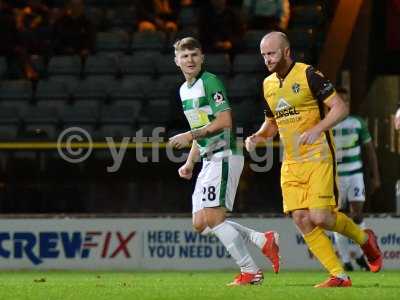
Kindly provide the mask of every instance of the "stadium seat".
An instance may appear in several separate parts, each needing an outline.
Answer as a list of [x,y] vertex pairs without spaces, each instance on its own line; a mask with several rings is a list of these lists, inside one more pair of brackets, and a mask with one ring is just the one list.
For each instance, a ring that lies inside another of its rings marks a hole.
[[155,73],[155,60],[154,54],[135,54],[131,56],[123,56],[121,59],[122,73],[125,75],[142,75],[153,76]]
[[135,32],[132,39],[131,48],[134,52],[137,51],[145,52],[146,51],[161,52],[164,48],[166,45],[166,38],[164,33],[159,31],[153,32],[145,31],[143,32]]
[[297,29],[292,29],[288,31],[288,37],[290,41],[293,48],[304,49],[309,49],[313,47],[314,45],[314,30],[310,28],[295,28]]
[[32,137],[43,138],[55,139],[56,135],[59,118],[58,117],[58,110],[54,107],[42,107],[32,106],[27,110],[26,110],[22,116],[22,118],[25,124],[24,132],[32,134]]
[[127,52],[128,50],[129,43],[128,42],[128,35],[123,32],[98,32],[96,36],[96,48],[97,52],[111,52],[109,51],[115,52],[119,51],[123,52]]
[[141,101],[138,101],[134,99],[129,99],[125,100],[121,99],[121,100],[112,101],[111,105],[117,107],[128,107],[132,112],[132,117],[131,115],[132,121],[136,121],[142,108],[142,104]]
[[317,4],[312,5],[296,5],[292,7],[291,12],[290,25],[293,27],[303,26],[306,27],[317,27],[321,25],[324,19],[322,6]]
[[42,80],[40,81],[39,81],[35,95],[35,99],[39,101],[63,101],[65,102],[69,100],[70,96],[67,87],[64,83],[60,81],[48,80]]
[[19,120],[20,122],[18,111],[15,107],[2,106],[1,108],[0,106],[0,141],[7,140],[11,140],[16,139],[19,126]]
[[69,106],[71,107],[66,107],[61,113],[61,120],[65,123],[71,124],[72,123],[93,124],[97,122],[98,115],[98,111],[94,111],[91,107],[85,107]]
[[144,113],[142,117],[141,115],[140,122],[143,123],[150,123],[158,125],[166,125],[166,124],[171,118],[170,103],[169,99],[158,99],[156,100],[149,100],[149,101],[146,107],[144,107]]
[[197,24],[197,13],[194,7],[189,6],[187,7],[182,7],[179,13],[178,18],[178,27],[181,28],[195,27]]
[[113,77],[104,76],[104,77],[87,78],[87,79],[80,81],[78,85],[72,92],[73,99],[77,102],[84,100],[96,100],[100,102],[104,102],[107,97],[107,89],[109,88],[108,84],[114,81]]
[[1,101],[0,102],[0,109],[3,109],[3,107],[6,107],[15,109],[19,115],[23,114],[30,106],[30,103],[26,101],[5,100],[3,100]]
[[104,124],[132,124],[133,121],[135,116],[135,112],[131,109],[133,108],[128,106],[124,106],[110,105],[112,106],[107,106],[102,109],[100,117],[100,122]]
[[32,123],[26,122],[24,130],[25,134],[22,134],[26,136],[29,132],[31,135],[36,135],[37,140],[56,140],[58,136],[59,131],[56,124],[48,123],[36,123],[38,122]]
[[124,138],[129,138],[130,140],[133,136],[133,129],[131,125],[125,124],[102,124],[99,129],[97,135],[99,138],[104,139],[107,137],[111,137],[115,141],[120,141]]
[[219,53],[221,54],[211,54],[211,53],[206,55],[205,62],[205,69],[208,71],[217,75],[227,76],[229,75],[231,71],[231,67],[228,54]]
[[1,82],[0,83],[0,100],[20,100],[27,101],[31,100],[33,95],[32,90],[32,83],[26,80],[6,80]]
[[69,75],[52,75],[54,76],[50,76],[48,80],[51,82],[62,82],[65,86],[69,94],[71,95],[73,90],[78,86],[80,80],[77,76]]
[[58,112],[58,116],[68,105],[68,101],[53,100],[40,100],[36,102],[36,106],[39,108],[49,108],[54,109]]
[[179,75],[165,75],[156,80],[153,81],[153,84],[145,86],[145,92],[146,96],[152,99],[157,99],[170,98],[177,94],[180,86],[183,82],[183,78]]
[[4,57],[0,57],[0,79],[1,79],[5,76],[7,69],[7,65],[6,58]]
[[27,110],[26,110],[22,116],[23,120],[28,123],[51,123],[55,124],[59,122],[58,116],[58,112],[56,108],[52,107],[42,107],[32,106]]
[[253,99],[259,94],[259,90],[261,90],[261,86],[258,85],[256,78],[247,76],[242,74],[239,74],[234,77],[228,81],[226,87],[228,95],[228,99],[232,102],[239,103],[246,99]]
[[265,72],[265,65],[261,55],[247,54],[238,54],[235,58],[233,65],[233,74],[248,73],[261,73]]
[[293,49],[293,53],[296,61],[307,63],[309,64],[313,64],[313,57],[310,50],[304,49],[306,50],[291,48]]
[[81,61],[80,57],[76,56],[54,56],[56,57],[52,57],[49,63],[48,70],[49,75],[72,75],[77,76],[80,74],[81,70]]
[[17,124],[19,121],[19,114],[17,108],[13,107],[6,106],[2,106],[0,110],[0,124]]
[[106,21],[105,16],[104,10],[99,7],[95,6],[89,5],[86,3],[85,13],[86,17],[90,20],[96,29],[99,30],[104,29],[105,21]]
[[120,62],[120,57],[114,54],[110,54],[102,53],[101,55],[89,56],[85,63],[83,72],[84,76],[97,75],[107,75],[116,76],[121,68],[119,66]]
[[146,85],[152,82],[151,77],[147,76],[126,76],[116,84],[110,87],[109,93],[111,101],[120,101],[118,100],[127,101],[142,101],[144,98],[144,92]]
[[4,124],[0,123],[0,142],[16,140],[18,133],[18,125],[14,124]]
[[174,58],[174,54],[163,54],[165,55],[160,55],[157,57],[156,64],[156,68],[157,72],[160,76],[167,75],[176,75],[180,74],[180,70],[179,69],[175,63]]
[[259,56],[260,48],[260,42],[266,33],[264,30],[248,30],[244,35],[244,50],[249,53],[257,53]]
[[135,23],[137,22],[135,9],[130,6],[119,6],[119,8],[114,0],[113,3],[117,8],[107,8],[105,15],[107,25],[112,28],[110,29],[116,28],[125,30],[128,32],[132,32],[135,27]]
[[234,119],[237,125],[245,128],[259,119],[259,115],[263,120],[264,114],[263,109],[259,109],[259,107],[254,100],[255,99],[247,99],[238,104],[234,103],[232,104],[232,108]]

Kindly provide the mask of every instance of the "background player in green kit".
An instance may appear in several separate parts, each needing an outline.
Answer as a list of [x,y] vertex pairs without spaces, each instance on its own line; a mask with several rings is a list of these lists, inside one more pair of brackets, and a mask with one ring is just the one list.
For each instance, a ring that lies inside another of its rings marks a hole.
[[236,191],[243,167],[244,159],[237,145],[235,134],[232,130],[232,118],[229,104],[223,84],[215,75],[201,69],[204,59],[200,43],[194,38],[188,37],[178,41],[174,44],[175,52],[175,62],[182,72],[186,80],[180,88],[180,96],[185,115],[190,125],[191,130],[170,138],[170,144],[178,149],[193,143],[186,163],[177,171],[182,178],[191,179],[194,165],[201,156],[203,164],[202,169],[197,179],[195,188],[192,197],[193,228],[203,234],[213,232],[229,252],[240,268],[240,273],[229,285],[260,284],[263,280],[263,273],[257,266],[247,250],[245,242],[248,241],[260,248],[264,255],[271,260],[275,273],[279,271],[278,234],[272,231],[262,233],[225,219],[226,211],[231,211],[233,207]]
[[[369,181],[371,193],[377,190],[380,186],[380,177],[376,155],[372,140],[366,124],[360,117],[354,115],[350,115],[336,125],[333,129],[337,153],[337,166],[339,178],[340,201],[339,208],[346,211],[356,224],[363,228],[366,228],[363,219],[363,208],[365,200],[365,189],[363,169],[362,154],[364,151],[372,175]],[[351,245],[348,238],[336,232],[334,233],[338,251],[344,264],[345,271],[353,271],[353,267],[350,256],[350,251]],[[369,270],[362,251],[356,244],[355,247],[355,259],[357,263],[362,269]],[[349,105],[350,100],[346,89],[337,87],[337,91],[343,100]]]

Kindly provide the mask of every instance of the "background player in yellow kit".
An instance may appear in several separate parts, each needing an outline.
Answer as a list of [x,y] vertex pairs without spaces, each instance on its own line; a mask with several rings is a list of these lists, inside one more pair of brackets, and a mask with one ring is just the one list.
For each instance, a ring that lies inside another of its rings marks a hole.
[[332,84],[311,66],[301,63],[294,62],[291,57],[290,44],[286,35],[280,32],[271,32],[262,39],[260,46],[260,50],[268,69],[272,74],[265,79],[263,85],[264,95],[266,102],[266,119],[258,131],[246,139],[246,147],[248,151],[253,150],[257,143],[264,142],[279,132],[282,141],[285,149],[285,156],[281,171],[281,181],[284,212],[290,214],[312,253],[330,273],[330,278],[315,287],[347,287],[352,285],[350,278],[346,275],[333,247],[332,243],[325,233],[324,229],[338,232],[354,241],[361,246],[368,260],[369,265],[372,272],[378,272],[382,265],[382,255],[379,249],[374,233],[368,229],[364,231],[347,216],[336,210],[338,198],[338,191],[336,183],[336,171],[335,154],[332,135],[330,129],[348,114],[348,109],[343,101],[337,94]]

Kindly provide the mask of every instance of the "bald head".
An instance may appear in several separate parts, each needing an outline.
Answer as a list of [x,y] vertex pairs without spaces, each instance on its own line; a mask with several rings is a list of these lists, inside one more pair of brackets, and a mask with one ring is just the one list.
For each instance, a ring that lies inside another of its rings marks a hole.
[[260,43],[260,51],[266,65],[268,69],[271,73],[276,72],[279,74],[284,73],[288,69],[292,62],[290,50],[290,44],[288,39],[286,35],[281,32],[275,31],[269,33],[263,37]]
[[262,39],[260,44],[262,45],[264,43],[271,43],[278,47],[282,49],[286,48],[290,48],[290,43],[288,38],[286,34],[282,32],[277,31],[273,31],[265,35]]

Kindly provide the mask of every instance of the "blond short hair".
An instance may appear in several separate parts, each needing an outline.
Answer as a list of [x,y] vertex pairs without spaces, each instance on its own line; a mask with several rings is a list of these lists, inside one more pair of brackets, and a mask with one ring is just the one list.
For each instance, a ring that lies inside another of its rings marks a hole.
[[190,50],[198,49],[202,50],[202,47],[199,41],[196,39],[192,37],[186,37],[176,41],[173,46],[175,50],[175,53],[179,52],[177,51]]

